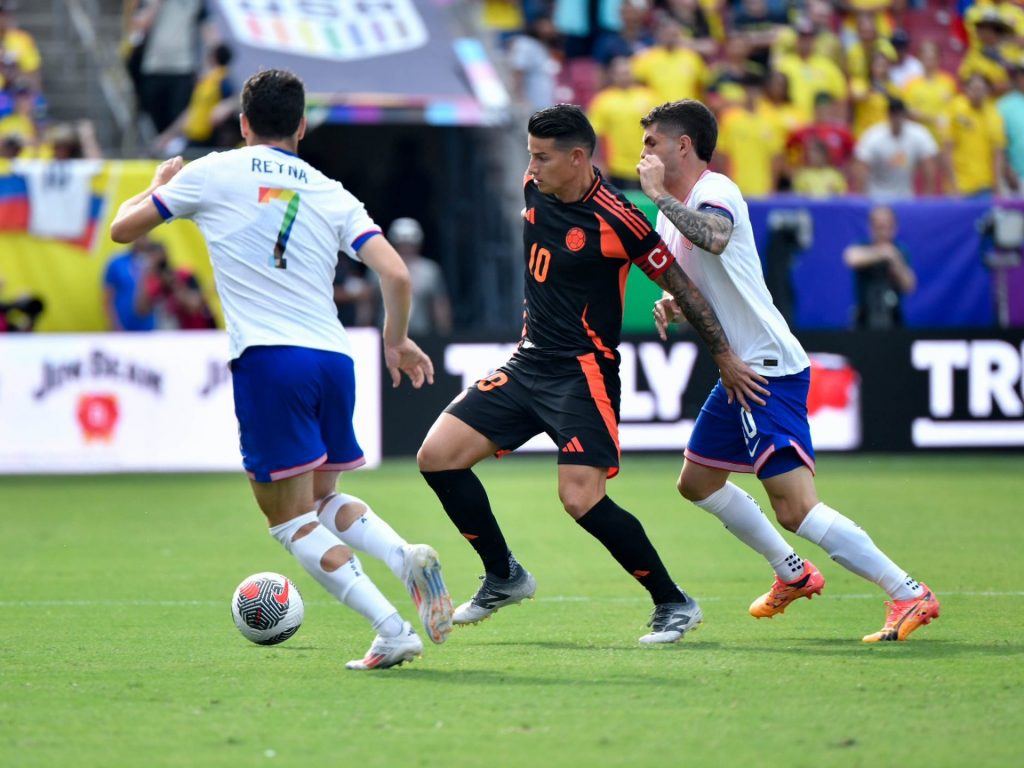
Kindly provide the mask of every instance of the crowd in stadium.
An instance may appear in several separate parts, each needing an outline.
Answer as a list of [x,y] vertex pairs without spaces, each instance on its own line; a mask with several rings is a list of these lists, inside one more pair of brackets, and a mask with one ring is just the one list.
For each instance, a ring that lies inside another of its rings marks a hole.
[[[815,199],[862,193],[882,203],[922,195],[1020,197],[1024,186],[1024,2],[986,0],[480,0],[479,24],[498,54],[513,100],[512,123],[519,127],[533,111],[562,101],[584,105],[599,139],[595,161],[620,189],[639,189],[640,118],[657,104],[682,98],[701,98],[718,117],[719,137],[712,167],[732,177],[747,198],[790,192]],[[123,60],[134,87],[140,131],[149,155],[197,157],[212,148],[238,145],[238,95],[231,68],[232,55],[204,0],[135,0],[124,4]],[[16,19],[25,4],[0,0],[0,159],[98,158],[103,155],[90,121],[48,121],[39,46]],[[206,307],[183,323],[136,300],[144,269],[135,268],[118,301],[110,300],[119,284],[108,274],[104,281],[110,327],[206,327],[211,321]],[[335,283],[339,314],[350,324],[372,323],[380,316],[373,289],[355,266],[343,265]],[[876,257],[871,265],[843,256],[859,279],[869,272],[885,272],[879,283],[891,315],[899,301],[890,297],[914,291],[913,272],[902,259]],[[436,289],[424,300],[433,333],[444,335],[453,329],[442,279],[426,281]],[[180,295],[198,293],[190,275],[177,287]],[[127,261],[137,267],[153,260],[140,257]],[[883,221],[893,213],[881,208],[876,215]],[[167,302],[173,310],[195,302]]]
[[1017,192],[1024,166],[1024,8],[1014,2],[904,0],[484,0],[484,19],[506,52],[515,98],[526,111],[564,100],[587,105],[601,141],[601,164],[623,186],[633,186],[641,133],[637,120],[653,105],[680,98],[701,98],[715,110],[721,128],[715,167],[731,176],[748,197],[788,191],[825,198],[850,191],[890,197],[930,194],[976,195]]

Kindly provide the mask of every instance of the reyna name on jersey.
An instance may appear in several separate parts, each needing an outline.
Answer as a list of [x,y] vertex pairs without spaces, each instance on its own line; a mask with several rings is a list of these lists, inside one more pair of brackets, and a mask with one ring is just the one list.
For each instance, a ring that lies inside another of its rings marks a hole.
[[257,173],[276,173],[280,175],[284,175],[302,182],[308,182],[308,178],[305,169],[296,165],[288,164],[268,159],[256,157],[252,157],[250,171]]

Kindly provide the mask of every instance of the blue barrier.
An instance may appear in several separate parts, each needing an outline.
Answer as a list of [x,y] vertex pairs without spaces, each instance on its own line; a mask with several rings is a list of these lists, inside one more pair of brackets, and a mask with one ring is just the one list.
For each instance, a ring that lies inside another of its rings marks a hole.
[[[918,278],[918,289],[902,302],[906,326],[914,328],[993,327],[996,323],[993,274],[983,261],[983,250],[988,248],[977,225],[993,207],[993,200],[946,198],[920,198],[890,203],[899,224],[898,241],[905,248]],[[854,197],[820,200],[782,195],[748,200],[749,211],[762,261],[768,257],[770,229],[767,221],[773,211],[807,211],[814,226],[811,247],[796,252],[790,273],[794,299],[793,326],[802,330],[844,329],[850,327],[855,298],[853,276],[841,258],[847,245],[868,242],[868,213],[874,203],[866,198]],[[1008,271],[1009,316],[1012,325],[1024,326],[1024,266]],[[642,193],[630,193],[630,197],[653,219],[657,211]],[[649,306],[645,303],[645,313],[649,319]],[[1017,200],[1005,203],[1015,208]]]

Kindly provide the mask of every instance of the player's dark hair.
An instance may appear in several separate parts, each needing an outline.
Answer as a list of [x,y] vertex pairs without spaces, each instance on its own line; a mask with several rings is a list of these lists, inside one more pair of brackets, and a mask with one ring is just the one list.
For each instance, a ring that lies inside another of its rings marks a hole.
[[270,69],[258,72],[247,80],[242,91],[242,110],[252,131],[261,138],[274,140],[291,138],[296,132],[305,111],[305,100],[304,87],[301,79],[287,70]]
[[550,138],[555,140],[555,144],[560,150],[567,151],[577,146],[585,149],[588,155],[592,155],[596,146],[596,137],[595,132],[586,115],[578,105],[559,104],[535,112],[530,118],[528,124],[528,133],[537,138]]
[[645,129],[656,125],[658,132],[675,137],[686,135],[690,137],[699,160],[710,162],[717,143],[718,131],[717,122],[712,112],[700,101],[688,99],[665,103],[652,109],[640,122]]

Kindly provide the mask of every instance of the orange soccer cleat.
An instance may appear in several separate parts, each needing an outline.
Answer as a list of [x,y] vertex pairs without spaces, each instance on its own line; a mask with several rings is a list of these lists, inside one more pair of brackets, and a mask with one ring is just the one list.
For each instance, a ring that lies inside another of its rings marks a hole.
[[939,617],[940,611],[940,603],[931,590],[922,582],[922,595],[908,600],[886,602],[887,612],[885,624],[881,630],[863,637],[863,642],[870,643],[886,641],[901,641],[906,639],[913,631]]
[[789,583],[784,582],[776,575],[775,581],[770,591],[756,599],[750,606],[749,613],[756,618],[770,618],[777,614],[781,614],[795,600],[805,597],[809,599],[814,595],[820,595],[825,584],[824,577],[810,561],[804,560],[804,575],[797,580]]

